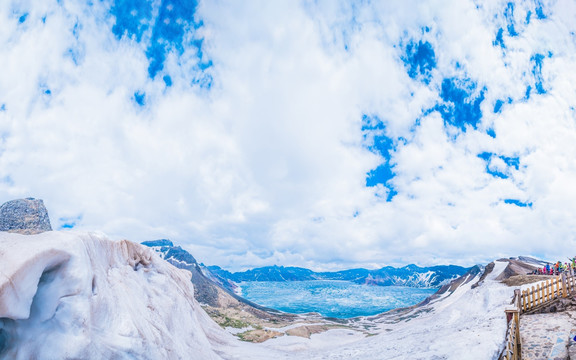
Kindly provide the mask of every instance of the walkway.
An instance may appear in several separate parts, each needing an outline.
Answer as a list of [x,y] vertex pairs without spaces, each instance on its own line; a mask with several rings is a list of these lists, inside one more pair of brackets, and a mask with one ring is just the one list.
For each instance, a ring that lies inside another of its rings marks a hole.
[[572,358],[576,360],[576,345],[573,339],[576,334],[576,312],[572,311],[561,311],[563,312],[528,315],[521,315],[520,320],[520,332],[522,340],[522,360],[563,360],[570,359],[568,346],[573,345],[570,350]]

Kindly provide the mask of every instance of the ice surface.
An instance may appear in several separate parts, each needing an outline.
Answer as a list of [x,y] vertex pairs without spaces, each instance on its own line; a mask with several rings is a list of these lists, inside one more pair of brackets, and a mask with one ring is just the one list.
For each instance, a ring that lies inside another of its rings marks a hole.
[[335,280],[308,280],[306,281],[271,282],[243,282],[239,284],[245,298],[258,304],[275,309],[292,313],[300,313],[317,312],[324,316],[343,318],[372,315],[378,314],[396,308],[411,306],[420,302],[437,291],[437,289],[423,288],[414,288],[402,286],[372,286],[345,281]]

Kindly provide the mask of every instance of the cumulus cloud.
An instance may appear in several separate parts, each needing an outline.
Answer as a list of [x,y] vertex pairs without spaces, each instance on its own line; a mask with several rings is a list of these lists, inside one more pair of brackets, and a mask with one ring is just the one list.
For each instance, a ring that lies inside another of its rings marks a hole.
[[129,2],[118,0],[91,4],[80,1],[4,2],[0,7],[0,187],[0,198],[8,200],[29,195],[45,199],[55,227],[103,231],[114,237],[142,241],[166,236],[190,250],[200,261],[235,269],[274,264],[307,266],[318,269],[339,269],[353,266],[376,267],[387,265],[452,263],[469,265],[498,257],[525,254],[551,258],[569,257],[565,249],[575,245],[576,190],[574,86],[574,5],[568,2],[528,2],[416,1],[403,3],[336,1],[216,2],[202,1],[195,7],[156,1]]

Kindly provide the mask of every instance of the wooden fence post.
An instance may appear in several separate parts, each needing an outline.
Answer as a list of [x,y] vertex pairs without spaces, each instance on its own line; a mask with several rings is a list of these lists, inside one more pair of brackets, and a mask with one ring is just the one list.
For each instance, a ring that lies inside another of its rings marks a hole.
[[567,285],[566,273],[564,272],[563,271],[561,275],[562,285],[562,295],[565,299],[568,296],[567,291]]
[[517,310],[514,314],[514,321],[516,325],[515,331],[516,345],[515,343],[516,349],[516,355],[517,359],[521,359],[522,345],[521,337],[520,335],[519,310]]
[[509,359],[519,359],[519,354],[521,354],[521,343],[519,323],[519,311],[518,307],[513,309],[505,309],[507,319],[509,319],[507,341],[507,347],[511,353]]
[[522,307],[523,311],[527,311],[527,298],[526,293],[527,295],[527,290],[523,291],[522,292]]
[[516,328],[517,354],[518,359],[521,359],[522,341],[521,342],[520,329],[520,324],[519,322],[520,318],[520,314],[522,310],[521,305],[521,293],[520,289],[515,289],[514,292],[516,301],[515,305],[517,310],[514,314],[514,317],[513,321],[515,321],[517,326]]

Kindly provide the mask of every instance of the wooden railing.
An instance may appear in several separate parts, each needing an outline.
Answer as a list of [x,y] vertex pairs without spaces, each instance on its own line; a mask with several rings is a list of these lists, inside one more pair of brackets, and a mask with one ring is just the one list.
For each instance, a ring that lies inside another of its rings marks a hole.
[[570,294],[576,294],[576,280],[572,270],[570,273],[563,272],[558,276],[552,279],[544,281],[526,290],[522,291],[521,298],[521,312],[528,312],[542,305],[561,297],[565,298]]
[[566,279],[564,281],[565,287],[566,285],[566,290],[568,295],[576,295],[576,276],[571,268],[569,273],[565,274]]
[[511,307],[505,310],[508,324],[505,347],[500,358],[506,360],[521,360],[521,348],[522,346],[520,334],[520,314],[528,312],[553,301],[559,298],[565,298],[571,295],[576,295],[576,277],[572,268],[569,272],[564,272],[552,279],[544,281],[528,289],[521,291],[518,289],[514,291],[514,296]]
[[522,346],[520,334],[520,305],[521,297],[520,290],[515,290],[511,308],[505,310],[508,324],[505,347],[500,359],[507,360],[521,360],[521,346]]

